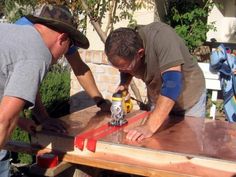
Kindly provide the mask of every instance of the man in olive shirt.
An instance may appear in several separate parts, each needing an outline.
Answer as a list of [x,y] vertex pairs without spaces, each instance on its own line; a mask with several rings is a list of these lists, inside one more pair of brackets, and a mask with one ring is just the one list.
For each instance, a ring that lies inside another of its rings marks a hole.
[[121,81],[118,90],[128,89],[128,87],[133,76],[142,80],[146,83],[149,101],[153,106],[153,110],[145,124],[127,131],[127,138],[133,141],[138,140],[152,136],[168,118],[169,114],[180,115],[184,115],[204,118],[205,114],[205,88],[204,77],[202,72],[196,61],[194,61],[183,41],[170,26],[160,22],[154,22],[139,29],[138,32],[128,28],[120,28],[109,34],[105,44],[105,51],[111,64],[121,72]]

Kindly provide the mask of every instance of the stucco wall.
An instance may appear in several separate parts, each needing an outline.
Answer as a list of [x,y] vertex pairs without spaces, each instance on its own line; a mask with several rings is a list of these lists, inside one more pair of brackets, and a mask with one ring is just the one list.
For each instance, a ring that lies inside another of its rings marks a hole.
[[236,36],[235,38],[236,30],[236,4],[235,0],[226,0],[222,1],[215,1],[220,3],[223,5],[223,9],[221,9],[215,6],[209,15],[208,20],[208,22],[215,22],[216,30],[218,31],[212,31],[212,30],[207,33],[207,39],[209,42],[211,38],[215,38],[218,42],[232,42],[230,43],[236,42]]

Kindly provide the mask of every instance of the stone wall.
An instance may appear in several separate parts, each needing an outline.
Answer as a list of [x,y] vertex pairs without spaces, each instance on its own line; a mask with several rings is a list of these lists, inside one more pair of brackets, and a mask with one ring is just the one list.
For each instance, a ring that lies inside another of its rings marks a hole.
[[[93,50],[79,50],[81,57],[87,64],[90,68],[92,72],[95,79],[97,85],[104,98],[111,99],[111,97],[118,85],[120,80],[118,70],[109,65],[106,56],[103,51]],[[73,112],[89,106],[94,105],[94,103],[92,99],[85,93],[83,89],[78,82],[72,71],[71,73],[71,90],[70,92],[71,98],[70,102],[71,106],[71,112]],[[144,101],[146,97],[146,91],[145,86],[141,80],[134,79],[135,82],[140,92],[143,99]],[[129,88],[131,95],[133,95],[133,91]],[[135,104],[135,101],[132,102]],[[137,106],[134,107],[137,108]]]

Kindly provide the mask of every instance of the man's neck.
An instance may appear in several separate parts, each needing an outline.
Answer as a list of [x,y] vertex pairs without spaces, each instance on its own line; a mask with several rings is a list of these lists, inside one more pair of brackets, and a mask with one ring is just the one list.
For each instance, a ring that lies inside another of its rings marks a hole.
[[56,41],[59,34],[59,33],[51,29],[44,25],[40,24],[34,24],[35,29],[38,31],[42,38],[45,44],[51,52],[51,50],[52,50],[54,46]]

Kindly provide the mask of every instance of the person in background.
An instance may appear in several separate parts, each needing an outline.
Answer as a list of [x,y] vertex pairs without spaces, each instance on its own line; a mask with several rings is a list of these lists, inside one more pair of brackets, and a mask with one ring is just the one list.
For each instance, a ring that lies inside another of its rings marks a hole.
[[152,108],[152,111],[147,120],[144,124],[131,129],[124,129],[127,133],[126,138],[132,141],[141,141],[142,139],[150,137],[161,128],[168,119],[169,115],[182,116],[191,116],[205,118],[205,104],[206,94],[204,77],[202,72],[196,61],[194,61],[187,48],[184,42],[176,33],[173,28],[161,22],[154,22],[141,28],[137,31],[129,28],[119,28],[110,33],[105,43],[105,52],[111,64],[120,71],[121,80],[117,90],[127,90],[132,78],[134,77],[144,80],[142,81],[146,84],[148,97]]

